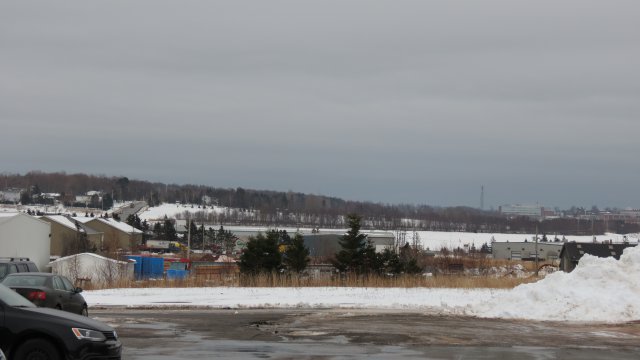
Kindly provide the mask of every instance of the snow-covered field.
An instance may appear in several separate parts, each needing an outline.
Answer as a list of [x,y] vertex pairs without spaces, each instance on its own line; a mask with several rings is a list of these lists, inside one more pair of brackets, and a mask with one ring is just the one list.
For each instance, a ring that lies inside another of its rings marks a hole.
[[[478,249],[485,243],[490,244],[494,241],[499,242],[513,242],[534,241],[535,234],[476,233],[464,232],[412,231],[364,231],[364,233],[393,233],[396,238],[402,238],[410,244],[419,243],[424,249],[437,250],[444,248],[452,249],[457,248],[469,248],[474,245]],[[158,206],[148,208],[139,215],[141,219],[149,221],[159,220],[165,217],[174,218],[187,212],[194,214],[199,212],[220,214],[226,211],[238,210],[214,206],[208,206],[204,208],[188,204],[170,204],[166,203]],[[267,227],[245,226],[225,226],[225,229],[232,231],[251,232],[264,232],[273,228]],[[597,242],[610,241],[621,244],[625,239],[625,235],[609,233],[595,236]],[[557,234],[559,240],[582,242],[593,242],[594,236],[578,236]],[[290,233],[299,232],[303,234],[312,234],[313,228],[301,228],[281,227],[277,230],[285,230]],[[640,243],[640,234],[626,235],[626,240],[632,243]],[[343,233],[348,230],[344,229],[319,229],[319,233]],[[556,236],[555,234],[547,234],[548,241],[553,241]],[[206,224],[215,228],[219,224]],[[540,240],[542,235],[538,234]]]
[[181,215],[186,212],[191,214],[202,213],[208,214],[209,213],[221,214],[226,211],[233,210],[225,207],[211,206],[201,207],[197,205],[185,204],[175,204],[163,203],[161,205],[145,209],[139,216],[142,220],[153,221],[162,220],[165,216],[168,218],[176,218],[177,215]]
[[617,323],[640,320],[640,247],[627,248],[619,261],[609,258],[604,259],[585,255],[572,273],[556,272],[535,283],[518,286],[512,290],[462,289],[396,288],[232,288],[227,287],[191,288],[114,289],[84,292],[89,306],[142,306],[147,307],[178,306],[224,308],[315,308],[322,307],[409,310],[434,314],[558,321],[576,321]]

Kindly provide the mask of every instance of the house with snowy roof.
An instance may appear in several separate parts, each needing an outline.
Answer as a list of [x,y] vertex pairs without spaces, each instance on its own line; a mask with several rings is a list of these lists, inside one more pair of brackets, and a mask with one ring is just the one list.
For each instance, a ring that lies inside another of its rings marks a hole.
[[619,260],[625,248],[638,245],[637,244],[625,243],[586,243],[566,242],[564,245],[560,253],[560,270],[567,272],[573,271],[582,257],[587,254],[601,258],[612,257]]
[[73,217],[81,223],[103,233],[103,248],[112,247],[123,249],[135,249],[142,244],[143,232],[131,226],[124,222],[119,221],[112,218],[88,217]]
[[77,243],[86,237],[90,248],[101,249],[103,241],[104,233],[93,228],[68,216],[58,215],[47,215],[40,218],[45,221],[51,224],[51,256],[63,256],[73,253],[75,248],[77,248]]

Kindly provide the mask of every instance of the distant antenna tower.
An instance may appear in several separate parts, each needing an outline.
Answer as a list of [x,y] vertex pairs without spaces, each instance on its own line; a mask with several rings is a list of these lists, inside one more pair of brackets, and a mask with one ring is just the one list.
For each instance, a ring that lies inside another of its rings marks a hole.
[[484,210],[484,187],[482,184],[481,189],[480,206],[480,210]]

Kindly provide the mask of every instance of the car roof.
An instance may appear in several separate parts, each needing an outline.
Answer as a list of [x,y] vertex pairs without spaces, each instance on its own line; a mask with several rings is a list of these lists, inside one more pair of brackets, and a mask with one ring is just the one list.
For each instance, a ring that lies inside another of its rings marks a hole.
[[28,258],[8,257],[7,257],[0,257],[0,262],[33,262]]
[[49,277],[58,276],[57,274],[38,272],[22,272],[20,273],[16,273],[8,274],[7,277],[12,276],[12,277],[17,276],[32,276],[37,275],[35,276]]

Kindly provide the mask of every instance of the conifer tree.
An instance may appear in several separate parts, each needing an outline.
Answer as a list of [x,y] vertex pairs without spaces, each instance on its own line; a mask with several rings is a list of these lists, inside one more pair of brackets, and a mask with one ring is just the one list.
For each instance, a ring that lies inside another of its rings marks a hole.
[[286,245],[287,247],[284,253],[283,263],[288,270],[294,272],[299,273],[305,270],[310,260],[309,256],[310,254],[309,250],[304,244],[304,239],[301,234],[297,233]]
[[365,234],[360,233],[361,224],[360,226],[361,217],[355,214],[348,214],[347,219],[349,226],[349,231],[343,236],[339,242],[341,249],[335,256],[332,264],[341,272],[367,273],[375,268],[377,264],[374,245],[367,239]]
[[279,249],[279,241],[280,237],[278,232],[274,231],[269,231],[266,236],[260,233],[255,237],[250,237],[245,250],[240,258],[239,266],[242,273],[247,274],[269,273],[280,270],[282,263],[282,258]]
[[176,241],[178,239],[177,232],[174,225],[172,221],[170,220],[165,216],[165,218],[163,228],[163,236],[164,240],[172,241]]

